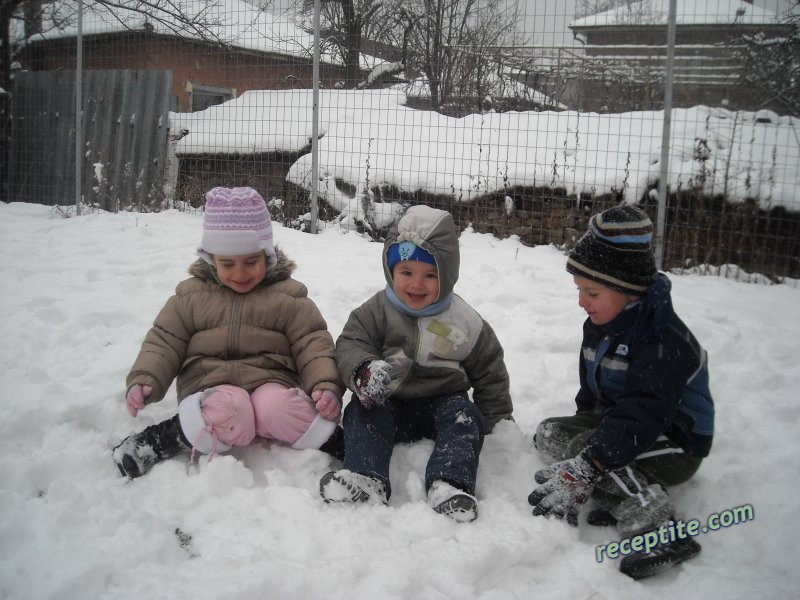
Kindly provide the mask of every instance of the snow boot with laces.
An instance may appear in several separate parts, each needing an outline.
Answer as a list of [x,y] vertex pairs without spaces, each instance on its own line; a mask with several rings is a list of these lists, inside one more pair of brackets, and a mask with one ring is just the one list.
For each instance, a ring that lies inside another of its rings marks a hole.
[[191,445],[184,435],[180,425],[179,417],[177,414],[172,418],[150,426],[138,433],[130,435],[113,449],[113,458],[121,474],[133,478],[139,477],[143,475],[158,462],[175,456],[180,453],[191,449]]
[[326,503],[335,502],[345,502],[379,504],[388,504],[385,484],[377,478],[361,474],[345,469],[326,473],[320,480],[320,494]]

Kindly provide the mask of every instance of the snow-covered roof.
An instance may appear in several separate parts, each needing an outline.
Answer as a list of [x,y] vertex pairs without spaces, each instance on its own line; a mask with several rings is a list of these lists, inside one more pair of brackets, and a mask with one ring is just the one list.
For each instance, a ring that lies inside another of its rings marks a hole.
[[[241,0],[174,0],[168,4],[146,3],[141,0],[118,0],[113,7],[90,0],[84,0],[82,23],[83,35],[87,36],[132,31],[151,31],[158,34],[171,35],[192,39],[209,39],[222,42],[236,48],[260,52],[286,55],[311,59],[314,37],[287,20],[273,15]],[[71,1],[58,0],[43,6],[42,33],[31,37],[32,42],[77,36],[77,4]],[[12,27],[12,39],[22,39],[22,26]],[[179,13],[186,16],[195,25],[188,25],[175,15]],[[322,60],[334,63],[333,57],[323,55]]]
[[[682,26],[738,24],[753,25],[779,25],[779,20],[775,12],[740,0],[676,0],[676,25]],[[578,19],[569,24],[571,28],[629,25],[646,26],[666,26],[669,12],[669,0],[643,0],[635,3],[626,2],[610,10]]]
[[[466,201],[515,186],[564,188],[573,193],[603,194],[622,190],[629,201],[638,201],[660,176],[663,110],[612,114],[580,113],[572,111],[535,111],[475,114],[459,118],[407,108],[405,95],[395,90],[321,90],[319,94],[319,189],[326,201],[340,211],[359,199],[349,191],[386,186],[408,194],[420,191]],[[703,185],[710,196],[721,193],[734,202],[756,197],[766,206],[800,207],[800,146],[797,135],[800,119],[763,112],[734,112],[699,106],[672,110],[669,183],[673,191]],[[253,90],[227,102],[195,113],[170,113],[171,129],[190,132],[175,144],[178,156],[205,154],[255,154],[279,151],[300,153],[311,144],[314,97],[311,90]],[[313,189],[312,156],[306,152],[290,168],[286,179],[306,189]],[[697,160],[698,140],[703,140],[707,160]]]

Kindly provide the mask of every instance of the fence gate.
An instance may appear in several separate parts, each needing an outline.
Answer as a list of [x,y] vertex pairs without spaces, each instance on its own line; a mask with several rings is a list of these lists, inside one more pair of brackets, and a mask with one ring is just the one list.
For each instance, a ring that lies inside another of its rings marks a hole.
[[[163,187],[169,128],[171,72],[164,70],[88,70],[83,72],[84,144],[82,179],[82,203],[107,210],[160,208],[164,194]],[[10,197],[17,201],[54,205],[74,204],[75,197],[75,71],[55,71],[23,72],[15,76],[13,90],[9,175]]]

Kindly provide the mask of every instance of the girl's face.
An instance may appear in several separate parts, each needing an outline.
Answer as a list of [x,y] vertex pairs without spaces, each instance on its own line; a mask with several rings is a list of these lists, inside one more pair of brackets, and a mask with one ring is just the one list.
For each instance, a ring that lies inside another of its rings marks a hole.
[[238,293],[247,293],[253,290],[264,278],[267,272],[266,257],[264,251],[252,254],[231,256],[213,256],[213,261],[220,282]]
[[435,302],[439,293],[439,281],[437,267],[428,263],[413,260],[411,261],[400,261],[392,268],[393,288],[394,292],[403,303],[413,310],[423,310]]
[[631,302],[638,300],[637,296],[621,293],[589,279],[579,276],[574,276],[574,280],[579,292],[579,306],[585,310],[588,316],[595,325],[604,325],[611,321]]

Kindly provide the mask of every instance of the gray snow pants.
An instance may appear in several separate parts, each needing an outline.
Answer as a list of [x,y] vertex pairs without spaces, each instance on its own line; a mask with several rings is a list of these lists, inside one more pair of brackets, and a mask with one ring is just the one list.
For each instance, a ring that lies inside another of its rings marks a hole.
[[[610,512],[617,519],[617,527],[622,537],[629,537],[655,529],[675,516],[674,508],[664,488],[683,483],[692,477],[701,464],[702,459],[686,453],[665,436],[660,436],[649,450],[641,454],[629,465],[608,473],[596,483],[592,497],[600,507]],[[591,433],[600,424],[601,416],[591,412],[583,412],[570,416],[547,418],[539,424],[534,439],[536,448],[548,464],[577,456],[586,446]]]

